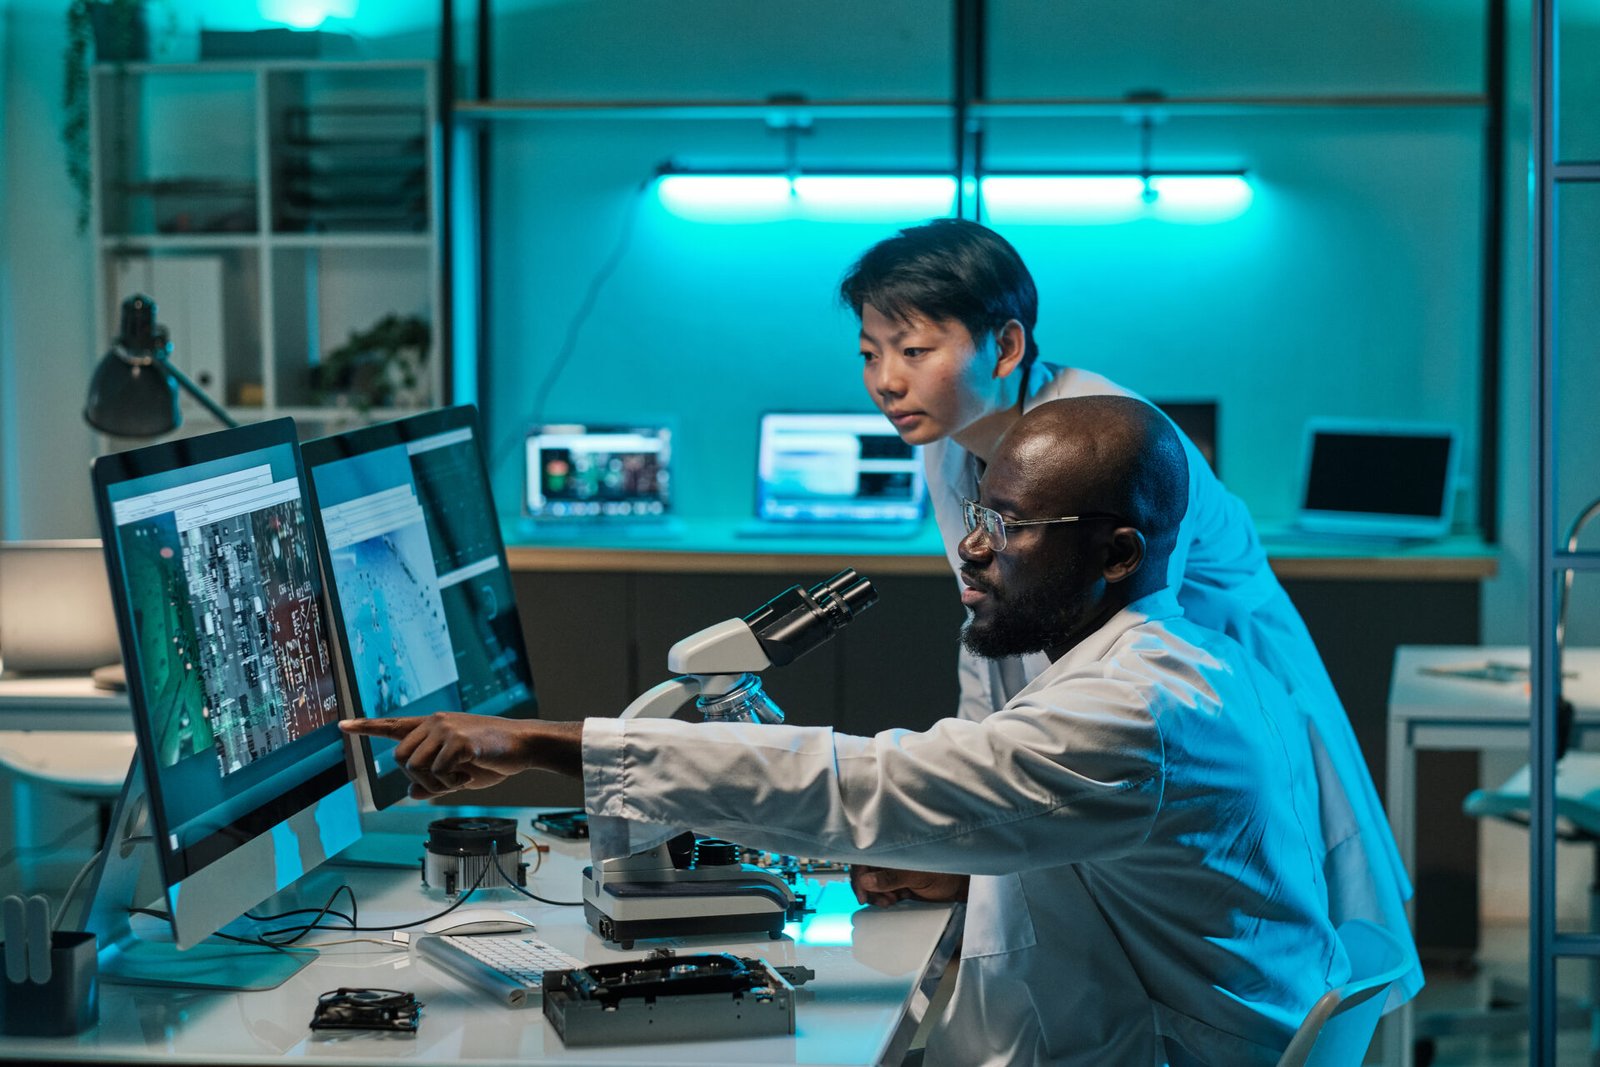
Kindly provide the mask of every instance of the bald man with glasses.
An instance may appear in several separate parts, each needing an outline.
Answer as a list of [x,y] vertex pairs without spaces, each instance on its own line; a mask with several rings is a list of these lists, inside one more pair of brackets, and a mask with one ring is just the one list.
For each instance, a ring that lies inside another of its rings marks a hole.
[[969,531],[960,544],[966,647],[984,657],[1044,652],[1051,665],[985,720],[945,719],[929,730],[853,737],[818,728],[663,720],[510,721],[456,714],[343,723],[348,731],[397,739],[394,758],[413,777],[416,797],[490,784],[532,767],[582,777],[595,840],[612,855],[680,826],[776,851],[934,873],[929,897],[958,884],[967,899],[962,958],[953,995],[928,1042],[926,1064],[1274,1065],[1310,1006],[1350,971],[1329,919],[1316,798],[1296,783],[1314,781],[1310,746],[1288,694],[1230,638],[1185,621],[1166,575],[1188,496],[1185,451],[1168,422],[1144,402],[1100,395],[1042,404],[1006,432],[966,514]]

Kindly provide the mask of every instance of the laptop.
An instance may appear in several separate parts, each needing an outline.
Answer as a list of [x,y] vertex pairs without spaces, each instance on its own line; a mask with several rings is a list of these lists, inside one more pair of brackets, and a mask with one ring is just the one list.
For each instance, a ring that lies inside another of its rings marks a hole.
[[1390,540],[1426,540],[1445,536],[1450,530],[1458,464],[1459,431],[1445,424],[1318,419],[1307,423],[1298,511],[1293,526],[1298,534]]
[[926,522],[928,504],[921,450],[905,443],[882,413],[808,412],[767,412],[760,419],[754,520],[736,529],[739,536],[856,538],[865,537],[899,538],[915,536]]
[[122,662],[114,609],[111,603],[105,558],[98,539],[0,542],[0,661],[7,673],[44,674],[82,673]]
[[600,425],[571,423],[537,426],[528,431],[525,444],[526,466],[523,511],[541,532],[558,532],[561,527],[590,528],[599,523],[619,530],[638,525],[659,529],[667,525],[671,512],[672,470],[672,431],[665,425]]

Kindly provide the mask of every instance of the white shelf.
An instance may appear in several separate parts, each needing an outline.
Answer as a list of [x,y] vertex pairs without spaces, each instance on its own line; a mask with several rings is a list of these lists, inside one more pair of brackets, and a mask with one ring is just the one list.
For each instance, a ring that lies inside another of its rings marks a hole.
[[[441,255],[437,171],[439,119],[434,65],[427,61],[240,61],[183,64],[97,64],[91,83],[92,220],[96,258],[94,307],[96,335],[104,342],[115,334],[122,299],[137,290],[155,299],[158,320],[170,328],[176,361],[238,420],[253,422],[285,415],[325,423],[358,424],[412,412],[320,405],[313,369],[349,339],[393,315],[428,322],[433,341],[420,362],[424,408],[442,404],[446,383],[441,352]],[[319,226],[384,221],[391,216],[424,229],[302,231],[273,228],[307,218]],[[407,149],[371,176],[347,164],[371,150],[401,144]],[[249,226],[250,232],[167,232],[162,227],[183,224]],[[221,173],[244,193],[220,197],[205,184]],[[350,208],[356,202],[382,213],[355,219]]]

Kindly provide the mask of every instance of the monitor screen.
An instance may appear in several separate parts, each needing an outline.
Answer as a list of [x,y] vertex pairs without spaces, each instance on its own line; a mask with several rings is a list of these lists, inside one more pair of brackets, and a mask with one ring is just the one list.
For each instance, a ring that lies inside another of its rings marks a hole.
[[[323,612],[318,556],[292,422],[285,419],[99,458],[94,466],[97,506],[153,828],[152,835],[166,885],[187,890],[170,894],[179,943],[196,940],[265,898],[360,836],[356,798],[338,722],[342,709]],[[289,821],[317,808],[310,822]]]
[[1309,425],[1299,522],[1303,527],[1334,532],[1348,531],[1423,537],[1439,536],[1448,532],[1454,495],[1457,434],[1452,427],[1417,424],[1366,424],[1316,421]]
[[868,413],[765,413],[761,420],[758,461],[757,514],[759,519],[783,522],[825,521],[919,522],[925,513],[924,472],[919,450],[905,443],[882,413]]
[[665,427],[590,426],[567,424],[536,427],[526,436],[526,513],[537,518],[570,519],[660,517],[670,512],[671,470],[671,431]]
[[[453,711],[532,718],[537,708],[520,619],[472,406],[458,406],[313,441],[302,447],[320,522],[335,632],[352,702],[359,715],[371,717]],[[406,794],[406,776],[392,763],[392,742],[362,740],[372,804],[383,808]]]
[[1308,510],[1381,513],[1408,516],[1437,517],[1443,508],[1446,489],[1444,478],[1452,442],[1445,436],[1319,432],[1315,438],[1304,503]]

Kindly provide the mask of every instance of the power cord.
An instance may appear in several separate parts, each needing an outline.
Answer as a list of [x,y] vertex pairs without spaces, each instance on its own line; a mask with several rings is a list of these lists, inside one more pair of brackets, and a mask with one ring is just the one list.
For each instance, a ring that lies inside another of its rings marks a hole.
[[[537,425],[543,421],[546,402],[557,381],[576,349],[579,333],[593,310],[603,287],[618,267],[629,249],[641,210],[643,194],[658,174],[653,173],[640,182],[611,251],[592,277],[585,293],[568,324],[562,344],[536,393],[531,409],[530,424]],[[497,469],[506,458],[509,451],[523,435],[525,427],[519,427],[506,435],[490,454],[490,470]]]

